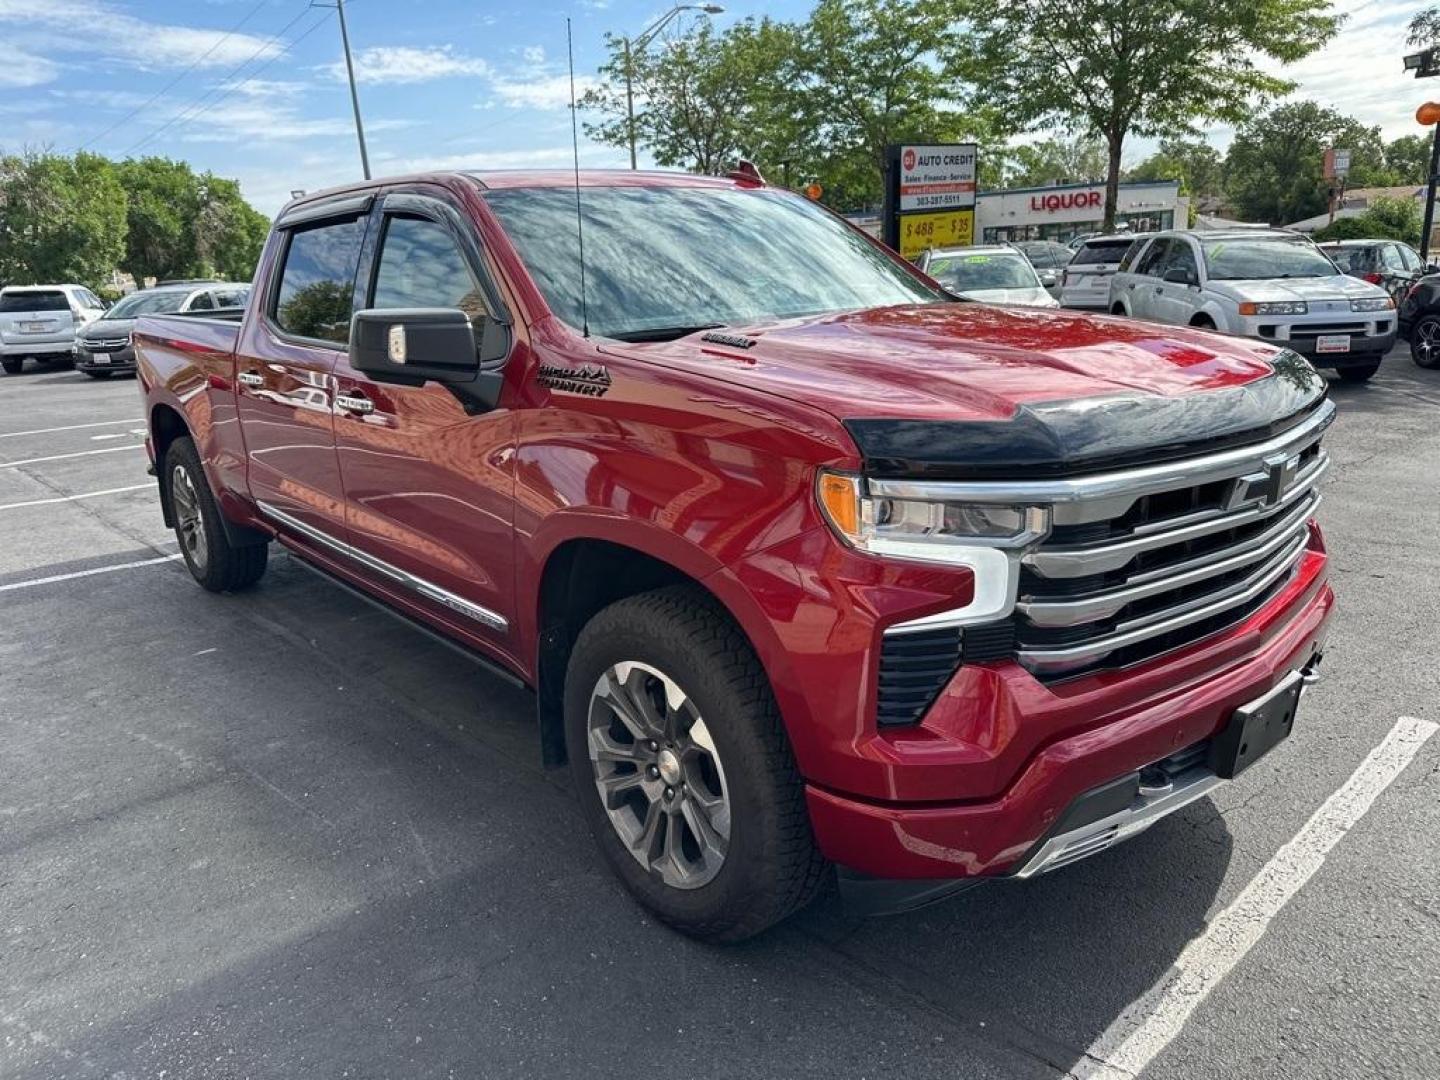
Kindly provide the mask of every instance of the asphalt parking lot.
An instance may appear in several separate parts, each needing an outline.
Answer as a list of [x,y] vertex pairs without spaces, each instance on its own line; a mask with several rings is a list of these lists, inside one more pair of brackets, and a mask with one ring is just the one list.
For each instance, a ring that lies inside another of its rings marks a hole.
[[[310,574],[277,550],[261,587],[245,596],[211,596],[192,584],[161,521],[141,444],[141,410],[135,383],[49,369],[0,378],[0,1077],[491,1077],[558,1076],[1026,1078],[1128,1074],[1096,1067],[1120,1035],[1152,1040],[1146,1078],[1440,1076],[1440,736],[1422,745],[1360,804],[1331,799],[1404,717],[1440,722],[1435,626],[1440,604],[1440,373],[1421,371],[1398,349],[1369,386],[1332,386],[1339,408],[1322,511],[1340,603],[1321,682],[1307,693],[1295,736],[1236,783],[1119,848],[1030,884],[985,887],[911,916],[857,921],[828,899],[760,939],[736,948],[703,947],[652,923],[604,869],[558,775],[539,770],[530,698]],[[1196,984],[1176,984],[1178,970],[1210,972]],[[1317,828],[1333,844],[1313,857]]]

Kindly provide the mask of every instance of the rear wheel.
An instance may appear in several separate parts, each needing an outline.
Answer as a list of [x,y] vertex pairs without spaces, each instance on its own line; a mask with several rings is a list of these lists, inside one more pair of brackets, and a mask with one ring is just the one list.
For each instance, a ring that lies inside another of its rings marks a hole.
[[687,587],[671,587],[621,600],[596,615],[579,634],[566,674],[565,709],[567,753],[582,811],[608,864],[637,900],[667,924],[695,936],[718,941],[739,941],[761,932],[811,900],[827,867],[813,844],[803,789],[766,675],[742,634],[705,594]]
[[268,544],[238,546],[231,544],[221,523],[220,512],[211,492],[193,441],[183,436],[170,444],[163,461],[166,479],[166,492],[181,553],[193,577],[203,587],[213,592],[236,591],[252,586],[264,573],[268,557]]
[[1440,366],[1440,316],[1426,316],[1415,323],[1409,335],[1410,350],[1414,363],[1423,368],[1432,369]]
[[1381,365],[1378,361],[1370,364],[1349,366],[1338,368],[1337,373],[1343,381],[1354,383],[1362,383],[1367,381],[1377,373]]
[[24,357],[6,357],[0,360],[0,367],[3,367],[4,372],[11,375],[19,375],[23,369]]

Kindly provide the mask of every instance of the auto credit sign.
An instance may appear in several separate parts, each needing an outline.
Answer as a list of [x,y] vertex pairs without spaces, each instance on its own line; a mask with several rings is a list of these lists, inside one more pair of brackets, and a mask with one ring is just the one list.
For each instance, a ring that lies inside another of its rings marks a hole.
[[974,209],[976,197],[976,146],[971,143],[927,146],[901,145],[899,158],[898,199],[898,212]]

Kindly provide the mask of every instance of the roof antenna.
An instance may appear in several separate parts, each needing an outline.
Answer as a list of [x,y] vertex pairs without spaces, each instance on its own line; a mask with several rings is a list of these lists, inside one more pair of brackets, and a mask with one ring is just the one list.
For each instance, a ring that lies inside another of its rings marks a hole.
[[584,246],[583,239],[583,218],[581,210],[581,192],[578,150],[578,124],[575,91],[571,21],[567,15],[567,54],[569,66],[570,104],[572,119],[572,139],[575,185],[576,220],[580,279],[580,294],[583,336],[589,338]]

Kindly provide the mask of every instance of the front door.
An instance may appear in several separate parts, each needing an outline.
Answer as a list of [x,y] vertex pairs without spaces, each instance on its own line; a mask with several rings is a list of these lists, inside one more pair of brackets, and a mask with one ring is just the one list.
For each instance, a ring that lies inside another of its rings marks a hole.
[[334,444],[334,372],[348,341],[354,284],[367,222],[367,207],[336,219],[306,220],[289,228],[279,223],[280,263],[258,319],[248,319],[236,355],[237,406],[245,449],[247,480],[252,497],[269,520],[320,544],[346,542],[344,498]]
[[[447,387],[433,382],[414,387],[374,381],[341,358],[337,367],[336,442],[352,543],[376,573],[407,586],[435,615],[497,649],[508,652],[513,618],[513,414],[504,407],[473,414]],[[488,278],[478,240],[464,218],[440,198],[406,193],[387,196],[376,209],[362,308],[460,308],[475,317],[496,313],[498,298]]]

